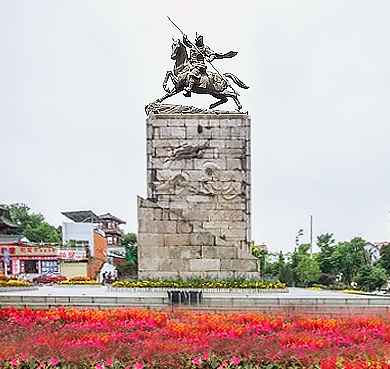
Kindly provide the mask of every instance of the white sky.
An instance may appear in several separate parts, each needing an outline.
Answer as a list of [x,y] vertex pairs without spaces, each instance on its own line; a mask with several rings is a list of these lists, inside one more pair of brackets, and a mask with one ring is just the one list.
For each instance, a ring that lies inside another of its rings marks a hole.
[[[136,195],[146,196],[145,118],[144,105],[163,95],[162,82],[166,72],[174,66],[170,58],[172,39],[181,35],[168,21],[167,14],[194,40],[195,31],[203,34],[207,45],[218,52],[239,51],[232,60],[218,60],[213,63],[222,72],[232,72],[250,86],[250,90],[240,90],[243,107],[252,116],[252,219],[253,237],[257,244],[265,242],[271,251],[292,251],[296,233],[302,227],[305,231],[302,242],[308,242],[310,214],[314,217],[314,236],[326,232],[333,233],[338,242],[360,236],[370,241],[389,240],[390,176],[389,112],[390,78],[390,2],[386,0],[365,1],[353,0],[204,1],[0,0],[0,203],[24,202],[55,226],[65,220],[60,211],[92,209],[97,213],[109,212],[127,221],[126,231],[137,232]],[[192,99],[177,96],[165,102],[207,107],[214,99],[208,95]],[[234,102],[219,107],[234,110]]]

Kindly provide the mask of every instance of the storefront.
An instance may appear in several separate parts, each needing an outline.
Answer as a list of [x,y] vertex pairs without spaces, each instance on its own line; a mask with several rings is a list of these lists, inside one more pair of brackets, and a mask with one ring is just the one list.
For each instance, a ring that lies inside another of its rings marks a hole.
[[37,275],[39,274],[58,273],[58,266],[56,250],[55,248],[48,246],[28,246],[22,243],[18,242],[17,243],[7,244],[2,244],[0,247],[0,254],[2,262],[0,264],[0,273],[6,273],[5,267],[8,267],[7,274],[17,275],[24,274],[30,274]]
[[69,278],[75,276],[87,276],[88,266],[88,261],[87,252],[85,248],[60,248],[56,250],[59,263],[60,273],[62,275]]

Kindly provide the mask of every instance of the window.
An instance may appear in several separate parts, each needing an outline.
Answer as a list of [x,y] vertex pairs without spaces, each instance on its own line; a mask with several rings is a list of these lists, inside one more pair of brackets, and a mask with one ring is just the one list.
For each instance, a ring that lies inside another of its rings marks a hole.
[[44,274],[49,273],[53,273],[58,272],[57,263],[56,261],[41,261],[41,266],[43,275]]
[[25,273],[29,273],[36,274],[38,273],[38,262],[35,260],[25,260]]

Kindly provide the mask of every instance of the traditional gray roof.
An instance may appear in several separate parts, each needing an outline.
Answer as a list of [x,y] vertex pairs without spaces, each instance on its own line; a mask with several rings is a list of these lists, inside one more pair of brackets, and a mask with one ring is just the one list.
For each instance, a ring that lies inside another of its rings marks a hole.
[[3,244],[5,244],[17,242],[21,242],[21,240],[23,237],[23,235],[14,235],[0,234],[0,245]]
[[126,224],[126,222],[118,218],[110,213],[106,213],[106,214],[99,215],[99,218],[104,220],[107,221],[115,221],[119,223],[120,224]]

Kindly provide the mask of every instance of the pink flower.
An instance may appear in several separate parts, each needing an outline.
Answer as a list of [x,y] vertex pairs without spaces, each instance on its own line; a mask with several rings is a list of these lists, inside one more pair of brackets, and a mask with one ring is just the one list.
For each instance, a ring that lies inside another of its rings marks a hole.
[[27,356],[27,355],[23,353],[20,355],[20,359],[23,361],[26,361],[28,357]]
[[222,369],[227,367],[228,366],[228,362],[225,358],[225,361],[224,359],[220,365],[219,365],[218,369]]
[[239,364],[241,361],[242,360],[238,357],[234,356],[231,358],[231,360],[235,365],[239,365]]
[[207,360],[205,361],[209,360],[209,353],[208,352],[204,352],[203,355],[203,360]]
[[15,359],[13,360],[11,360],[10,363],[12,366],[16,366],[19,365],[19,360]]
[[97,364],[95,367],[95,369],[104,369],[104,366],[100,364]]
[[37,369],[41,369],[45,367],[46,365],[46,363],[43,359],[38,366]]
[[200,365],[201,364],[201,360],[198,358],[194,358],[192,361],[193,364],[196,365]]
[[54,366],[58,366],[57,365],[59,362],[60,361],[55,358],[50,358],[52,359],[49,359],[50,364]]
[[137,363],[139,362],[135,363],[134,368],[137,369],[143,369],[144,365],[141,363]]
[[107,366],[111,366],[112,364],[113,363],[111,358],[107,357],[105,361],[105,363]]

